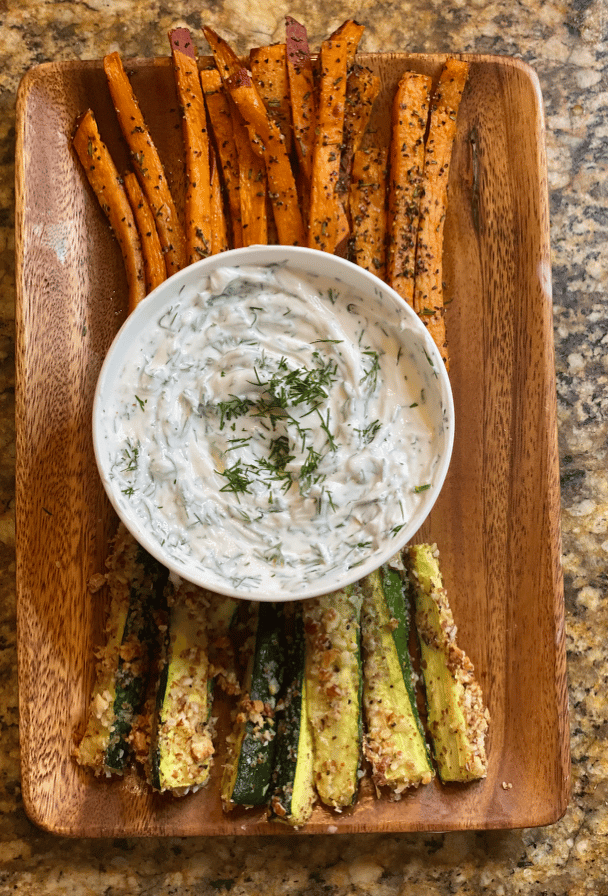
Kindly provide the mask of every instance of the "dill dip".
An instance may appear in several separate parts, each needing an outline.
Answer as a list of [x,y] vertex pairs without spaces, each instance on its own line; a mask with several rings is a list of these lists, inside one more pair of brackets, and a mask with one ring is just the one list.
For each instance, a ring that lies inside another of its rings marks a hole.
[[445,410],[437,406],[436,365],[429,355],[420,363],[420,337],[398,309],[390,310],[380,296],[361,295],[336,278],[300,272],[283,263],[263,265],[216,265],[214,269],[149,317],[142,329],[131,333],[129,349],[97,416],[97,451],[103,453],[102,474],[117,509],[132,519],[188,579],[193,567],[204,568],[206,586],[224,593],[299,595],[318,580],[351,574],[351,581],[369,556],[396,541],[417,513],[443,462],[442,431],[445,425]]

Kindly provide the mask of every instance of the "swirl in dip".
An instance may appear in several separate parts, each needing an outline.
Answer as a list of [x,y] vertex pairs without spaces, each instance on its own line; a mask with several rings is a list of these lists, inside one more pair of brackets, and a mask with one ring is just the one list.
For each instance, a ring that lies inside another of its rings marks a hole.
[[432,481],[439,461],[437,409],[429,413],[427,395],[435,369],[428,355],[428,372],[421,372],[412,352],[421,335],[410,333],[410,323],[379,298],[364,300],[336,279],[296,272],[286,264],[220,266],[149,321],[133,344],[101,419],[109,465],[106,474],[116,500],[136,516],[150,538],[167,550],[177,569],[203,565],[211,586],[220,592],[239,587],[253,595],[269,590],[295,594],[322,574],[353,570],[408,524]]

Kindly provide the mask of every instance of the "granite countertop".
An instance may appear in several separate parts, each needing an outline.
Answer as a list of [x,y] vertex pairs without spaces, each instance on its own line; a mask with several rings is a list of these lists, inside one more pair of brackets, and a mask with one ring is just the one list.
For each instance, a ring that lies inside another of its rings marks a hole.
[[[235,0],[166,3],[138,0],[0,0],[0,339],[0,889],[0,894],[199,894],[303,893],[342,896],[359,893],[438,896],[483,893],[505,896],[521,893],[552,896],[608,893],[608,709],[605,647],[608,631],[606,556],[608,552],[608,479],[606,475],[608,414],[607,319],[601,301],[606,298],[607,274],[602,259],[607,236],[608,166],[606,123],[608,112],[608,10],[604,0],[534,0],[527,4],[508,0],[430,0],[424,5],[405,0],[363,0],[355,6],[297,0],[292,5],[276,0],[251,5]],[[439,834],[245,839],[64,840],[38,830],[26,817],[20,795],[15,599],[14,452],[14,110],[18,83],[27,68],[49,60],[97,58],[117,48],[125,55],[166,55],[167,28],[184,23],[197,33],[209,23],[242,50],[253,44],[280,40],[285,13],[305,22],[315,45],[349,15],[367,26],[362,48],[368,51],[467,52],[513,55],[528,61],[539,74],[546,110],[563,521],[563,544],[571,714],[572,798],[564,817],[551,827],[528,830]]]

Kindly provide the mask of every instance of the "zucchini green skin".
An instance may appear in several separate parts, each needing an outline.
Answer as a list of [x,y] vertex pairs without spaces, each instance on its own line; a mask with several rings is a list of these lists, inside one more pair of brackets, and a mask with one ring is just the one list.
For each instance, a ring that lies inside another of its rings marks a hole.
[[306,675],[306,643],[301,603],[293,603],[286,608],[288,627],[285,667],[285,687],[280,702],[282,707],[277,717],[276,751],[272,780],[272,790],[269,802],[269,819],[282,821],[294,827],[302,826],[309,820],[315,801],[315,792],[313,778],[313,756],[312,735],[308,718]]
[[228,810],[237,805],[248,806],[264,805],[267,801],[275,753],[275,712],[284,670],[284,607],[280,604],[260,602],[257,607],[257,619],[255,645],[247,670],[241,700],[230,747],[230,756],[224,768],[221,788],[222,804]]
[[166,618],[166,606],[163,593],[168,571],[142,549],[124,527],[120,525],[108,564],[109,571],[107,576],[110,595],[110,604],[106,627],[106,641],[102,648],[85,731],[74,753],[77,762],[92,769],[97,774],[122,774],[132,754],[130,742],[135,722],[146,698],[151,665],[162,640],[160,629]]
[[420,647],[427,706],[427,725],[431,736],[434,758],[442,782],[466,782],[485,777],[487,773],[487,760],[485,742],[489,719],[480,687],[474,676],[473,665],[456,643],[456,628],[445,590],[438,560],[438,552],[435,545],[424,544],[411,546],[405,553],[407,567],[415,604],[415,619]]
[[129,736],[135,719],[142,708],[145,699],[152,656],[159,646],[160,635],[156,613],[158,607],[164,608],[163,590],[168,571],[142,548],[138,546],[137,562],[143,571],[142,580],[131,583],[129,606],[124,629],[115,681],[114,720],[105,754],[105,768],[113,772],[123,772],[130,755]]
[[158,791],[170,790],[176,795],[182,795],[208,783],[214,750],[210,721],[212,701],[212,680],[209,675],[209,664],[207,652],[207,603],[202,592],[184,581],[172,596],[169,609],[169,620],[165,641],[165,656],[158,687],[150,757],[150,784]]
[[377,787],[388,787],[397,795],[409,788],[429,783],[435,775],[420,718],[412,678],[412,667],[409,649],[409,619],[402,578],[398,572],[386,565],[363,579],[362,638],[364,649],[364,674],[363,697],[367,733],[364,751],[372,766],[372,777]]
[[231,695],[238,693],[239,687],[234,642],[231,636],[231,631],[236,622],[239,606],[243,601],[205,591],[208,603],[207,618],[207,648],[210,667],[210,676],[213,680],[213,686],[218,686],[226,693]]
[[304,617],[307,642],[306,677],[309,719],[313,735],[315,788],[322,802],[338,810],[352,806],[357,799],[362,755],[362,670],[360,636],[360,621],[362,594],[358,586],[349,586],[341,591],[304,601]]

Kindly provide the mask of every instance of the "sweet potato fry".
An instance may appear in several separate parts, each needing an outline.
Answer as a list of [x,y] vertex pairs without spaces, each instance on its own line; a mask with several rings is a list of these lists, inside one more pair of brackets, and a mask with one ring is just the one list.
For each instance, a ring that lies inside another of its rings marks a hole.
[[98,200],[101,207],[108,219],[121,249],[127,278],[130,312],[146,296],[146,289],[143,258],[141,244],[133,212],[119,174],[107,148],[101,139],[93,112],[89,109],[84,114],[77,125],[73,140],[73,145],[88,180]]
[[241,61],[227,41],[226,41],[210,27],[205,26],[202,31],[211,48],[217,68],[223,81],[232,76],[237,74],[242,65]]
[[350,71],[355,62],[355,58],[358,47],[365,28],[366,27],[351,19],[349,19],[340,25],[329,37],[329,41],[339,41],[345,43],[347,58],[347,71]]
[[231,101],[234,136],[238,156],[239,172],[239,190],[240,212],[243,246],[268,243],[267,212],[267,192],[266,171],[264,161],[252,148],[247,128],[236,105]]
[[124,186],[135,218],[140,238],[144,265],[146,292],[150,292],[167,278],[166,267],[159,238],[152,211],[135,173],[131,171],[124,176]]
[[212,133],[214,137],[220,166],[227,195],[233,248],[238,248],[243,246],[239,190],[239,164],[231,112],[228,98],[222,85],[221,77],[217,69],[203,69],[200,74],[202,87],[205,98]]
[[347,192],[350,178],[351,167],[354,154],[360,147],[368,125],[374,103],[380,90],[380,78],[367,68],[355,63],[348,74],[345,102],[344,126],[340,168],[339,192]]
[[216,254],[229,250],[229,245],[227,233],[227,226],[223,203],[222,190],[219,167],[214,149],[210,147],[210,166],[211,178],[210,183],[211,193],[210,198],[211,206],[211,250],[212,254]]
[[390,162],[387,233],[388,237],[387,274],[388,284],[398,292],[404,300],[413,307],[416,239],[420,209],[424,160],[424,139],[428,117],[432,81],[430,77],[406,71],[399,82],[393,104]]
[[270,46],[254,48],[250,50],[250,65],[252,79],[267,111],[268,115],[277,125],[284,139],[287,154],[291,153],[292,138],[291,107],[286,57],[286,44],[275,44]]
[[417,239],[414,293],[414,308],[425,322],[447,365],[448,359],[445,324],[443,290],[443,267],[442,263],[444,223],[447,209],[449,171],[459,106],[468,75],[469,63],[454,59],[448,59],[443,68],[438,85],[432,97],[429,129],[425,151],[423,184],[424,194],[420,210]]
[[228,93],[240,112],[247,129],[253,151],[263,160],[266,155],[266,146],[271,136],[271,128],[278,134],[277,129],[268,117],[267,112],[247,69],[241,67],[236,73],[225,80],[224,85]]
[[347,75],[347,50],[345,42],[329,40],[322,42],[320,56],[320,88],[313,159],[308,232],[308,246],[333,253],[339,242],[338,226],[342,209],[336,193],[340,170],[341,147],[343,135],[344,109]]
[[312,61],[305,27],[288,15],[286,21],[286,46],[287,66],[292,117],[292,124],[297,158],[306,183],[309,187],[311,180],[313,151],[315,139],[316,117],[316,110],[314,80]]
[[135,165],[135,170],[154,214],[165,259],[167,274],[171,275],[186,265],[186,247],[184,233],[158,152],[154,144],[118,52],[114,52],[104,57],[104,69],[120,126]]
[[[248,71],[240,65],[239,59],[227,42],[211,29],[205,28],[205,34],[209,42],[225,86],[240,113],[245,124],[253,152],[264,160],[269,191],[279,242],[286,245],[301,245],[304,240],[304,230],[294,176],[284,139],[278,126],[268,112]],[[241,211],[243,214],[243,201],[241,197]],[[241,149],[237,143],[237,149],[240,155]],[[241,189],[244,182],[241,177]]]
[[387,175],[387,148],[371,148],[356,151],[353,158],[352,173],[349,195],[349,207],[352,231],[351,250],[351,260],[382,279],[385,278],[386,211],[385,207]]
[[188,28],[178,28],[169,32],[169,37],[178,98],[181,113],[185,154],[186,186],[185,204],[186,224],[185,229],[187,258],[189,264],[211,254],[212,231],[211,226],[209,145],[205,107],[197,63],[196,53]]
[[304,241],[304,229],[294,175],[283,137],[275,121],[269,116],[250,76],[246,69],[240,69],[238,73],[225,80],[226,86],[246,124],[252,150],[262,158],[265,165],[269,192],[279,243],[285,245],[301,245]]

